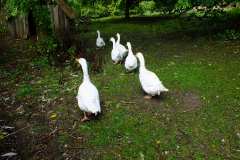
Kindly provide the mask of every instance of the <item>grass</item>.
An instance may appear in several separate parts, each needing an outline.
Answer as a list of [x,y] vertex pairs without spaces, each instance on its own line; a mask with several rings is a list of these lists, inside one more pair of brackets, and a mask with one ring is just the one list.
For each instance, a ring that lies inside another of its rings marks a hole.
[[[107,44],[106,48],[95,53],[103,55],[106,61],[103,66],[103,71],[99,73],[90,72],[91,79],[98,89],[101,97],[103,113],[97,119],[83,124],[79,120],[82,115],[77,106],[75,97],[82,78],[81,68],[75,69],[68,66],[62,69],[47,66],[44,59],[20,57],[15,52],[20,50],[16,45],[13,52],[5,51],[5,55],[10,52],[13,57],[17,57],[18,64],[15,69],[6,64],[12,64],[15,60],[9,56],[9,61],[1,60],[1,76],[5,81],[1,85],[1,89],[6,88],[7,92],[3,97],[9,96],[15,93],[19,96],[16,103],[10,106],[15,107],[23,102],[27,107],[28,113],[16,116],[15,121],[29,118],[28,122],[33,125],[33,130],[40,135],[48,135],[56,127],[62,129],[52,137],[45,147],[51,150],[50,141],[57,149],[53,151],[60,157],[63,152],[66,157],[92,159],[144,159],[182,159],[237,159],[240,155],[239,149],[240,141],[240,111],[239,107],[240,103],[239,42],[214,39],[204,36],[194,36],[180,32],[185,28],[190,32],[198,29],[194,24],[206,24],[200,21],[191,22],[193,26],[189,27],[191,23],[184,20],[171,19],[151,23],[147,22],[140,25],[140,22],[125,22],[121,20],[98,22],[93,23],[89,32],[81,35],[83,39],[88,39],[88,47],[95,46],[95,30],[100,29]],[[108,41],[109,37],[113,36],[117,31],[123,35],[121,40],[124,45],[128,40],[132,43],[134,53],[141,51],[145,56],[147,68],[155,72],[170,92],[152,100],[144,100],[137,73],[126,74],[123,65],[113,65],[110,58],[111,45]],[[22,56],[32,52],[27,51],[27,47],[20,51]],[[49,118],[55,113],[55,118]],[[21,60],[30,61],[30,64]],[[32,148],[37,148],[35,143]],[[204,26],[198,30],[204,30]],[[28,43],[22,45],[28,47]],[[62,78],[62,84],[58,81]],[[78,150],[72,150],[75,146]]]

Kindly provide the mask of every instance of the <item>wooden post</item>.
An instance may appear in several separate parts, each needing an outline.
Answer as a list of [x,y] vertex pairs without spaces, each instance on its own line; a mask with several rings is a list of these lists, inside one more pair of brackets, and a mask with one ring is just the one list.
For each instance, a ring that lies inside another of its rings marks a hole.
[[21,15],[19,16],[18,16],[8,22],[8,28],[12,37],[20,39],[27,39],[29,34],[29,28],[28,19],[26,15]]
[[59,30],[59,20],[58,16],[59,12],[59,6],[58,5],[54,7],[53,10],[53,22],[54,30],[55,32]]
[[14,38],[16,37],[16,24],[14,23],[16,23],[15,19],[12,19],[8,20],[8,24],[7,22],[8,26],[8,30],[10,34],[11,37]]

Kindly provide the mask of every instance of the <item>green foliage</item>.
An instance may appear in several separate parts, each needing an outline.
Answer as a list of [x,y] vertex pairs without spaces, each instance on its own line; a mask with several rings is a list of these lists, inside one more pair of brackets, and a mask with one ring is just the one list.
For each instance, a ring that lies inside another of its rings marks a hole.
[[221,1],[219,0],[191,0],[191,1],[193,5],[197,5],[210,6],[208,7],[213,6],[219,2]]
[[5,6],[5,8],[7,12],[8,16],[16,16],[18,12],[17,3],[17,1],[15,0],[7,0]]
[[75,58],[76,53],[76,49],[77,50],[75,46],[71,46],[67,51],[68,55],[69,54],[71,62],[73,62]]
[[6,9],[8,16],[9,17],[13,16],[14,17],[18,15],[27,13],[30,9],[35,9],[35,6],[39,5],[42,2],[39,0],[33,0],[35,1],[29,0],[20,0],[22,1],[16,0],[7,0],[4,6],[5,10]]
[[122,9],[123,11],[123,0],[103,1],[104,0],[94,1],[76,1],[72,0],[74,1],[69,1],[69,4],[78,12],[80,16],[87,16],[95,18],[102,17],[106,17],[112,15],[120,15],[121,11]]
[[177,0],[179,1],[175,4],[175,8],[178,10],[185,10],[190,8],[191,6],[191,2],[188,0]]
[[95,17],[105,17],[109,15],[108,8],[107,9],[106,5],[104,5],[102,1],[96,1],[94,4],[94,13]]
[[239,2],[239,0],[224,0],[226,1],[218,0],[191,0],[191,2],[193,5],[194,6],[203,5],[204,6],[211,7],[218,4],[223,3],[221,2],[230,3],[235,2]]
[[[239,18],[240,16],[240,8],[233,8],[227,11],[228,16],[236,18]],[[239,3],[240,3],[240,2],[239,1]]]
[[204,11],[199,11],[194,14],[195,16],[201,18],[199,17],[204,17],[206,14],[206,12]]
[[146,15],[151,15],[152,12],[153,14],[153,12],[156,7],[156,3],[153,1],[143,1],[139,3],[139,7],[141,14]]
[[73,56],[74,55],[76,51],[76,47],[75,46],[71,46],[73,47],[70,47],[67,51],[69,54]]
[[42,5],[42,1],[40,0],[33,0],[35,1],[27,0],[20,0],[22,1],[16,0],[7,0],[5,4],[4,5],[4,9],[6,10],[7,16],[8,18],[13,17],[15,17],[19,15],[23,15],[27,14],[31,11],[32,11],[38,30],[50,32],[51,30],[51,22],[49,10],[48,11],[47,5]]
[[37,42],[36,45],[36,49],[39,54],[42,55],[50,54],[55,52],[58,46],[58,44],[55,38],[51,36],[45,36],[41,37]]
[[37,27],[40,31],[44,31],[50,33],[51,33],[52,29],[52,27],[50,15],[49,8],[48,10],[47,6],[38,6],[40,5],[34,7],[36,8],[33,10],[33,14]]
[[33,59],[31,65],[32,63],[32,66],[40,68],[43,68],[48,66],[48,61],[47,57],[44,57],[43,56]]
[[32,94],[33,90],[31,85],[28,84],[24,84],[22,85],[17,89],[16,96],[19,97],[24,97],[29,95]]
[[112,1],[113,2],[106,7],[108,7],[108,11],[111,16],[118,15],[120,15],[121,12],[120,9],[122,2],[122,0],[117,0],[116,2]]
[[3,34],[7,32],[7,27],[4,25],[0,25],[0,34]]
[[51,36],[44,36],[40,37],[40,38],[35,45],[35,48],[38,54],[40,55],[48,58],[48,62],[51,63],[53,62],[55,56],[56,58],[57,54],[57,49],[59,45],[58,42],[55,37]]

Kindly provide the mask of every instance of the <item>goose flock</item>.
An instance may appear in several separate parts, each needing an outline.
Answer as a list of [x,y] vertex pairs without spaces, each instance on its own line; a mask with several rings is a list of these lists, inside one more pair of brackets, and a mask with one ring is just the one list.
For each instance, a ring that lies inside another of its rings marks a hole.
[[[153,72],[147,69],[145,65],[145,60],[143,55],[140,51],[135,55],[133,54],[131,43],[127,41],[127,48],[120,43],[120,34],[118,33],[116,34],[117,40],[115,40],[114,37],[109,38],[112,43],[111,57],[114,64],[116,64],[120,62],[124,62],[125,69],[129,72],[136,70],[139,65],[139,80],[143,90],[147,94],[143,97],[146,99],[150,99],[154,96],[159,96],[163,92],[167,92],[168,90],[162,83],[159,79],[157,75]],[[88,72],[88,68],[86,59],[80,58],[75,60],[81,65],[83,73],[83,80],[78,90],[77,99],[79,108],[84,112],[84,117],[80,121],[87,121],[91,115],[98,115],[101,111],[100,100],[98,91],[94,84],[91,81]],[[102,48],[106,45],[100,34],[100,30],[97,30],[97,34],[96,45],[97,48]],[[139,64],[137,63],[139,59]]]

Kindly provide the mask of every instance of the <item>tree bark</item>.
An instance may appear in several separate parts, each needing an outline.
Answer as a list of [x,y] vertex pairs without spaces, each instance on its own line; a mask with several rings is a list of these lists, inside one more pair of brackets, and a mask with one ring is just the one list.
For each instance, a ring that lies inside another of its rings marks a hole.
[[126,19],[130,18],[129,13],[130,4],[130,0],[126,0],[125,3],[125,17]]
[[58,0],[56,1],[57,3],[64,12],[68,17],[68,18],[72,19],[76,18],[76,14],[72,8],[66,3],[65,2],[64,0]]

